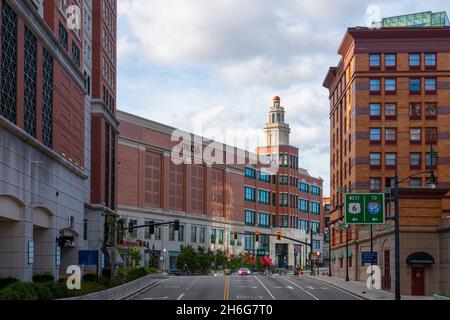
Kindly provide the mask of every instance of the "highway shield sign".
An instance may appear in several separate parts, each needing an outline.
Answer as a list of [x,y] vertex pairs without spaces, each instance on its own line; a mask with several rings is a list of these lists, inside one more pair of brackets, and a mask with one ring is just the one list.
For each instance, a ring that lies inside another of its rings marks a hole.
[[345,224],[385,224],[385,194],[357,194],[353,193],[351,194],[346,194],[345,199]]

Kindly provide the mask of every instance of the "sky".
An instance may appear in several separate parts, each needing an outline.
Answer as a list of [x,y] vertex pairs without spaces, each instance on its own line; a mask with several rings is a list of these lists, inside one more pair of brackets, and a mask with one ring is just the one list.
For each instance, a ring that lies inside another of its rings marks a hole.
[[253,151],[257,145],[264,145],[263,128],[268,119],[268,112],[274,96],[279,96],[286,111],[286,120],[291,128],[290,143],[300,149],[300,165],[314,175],[324,178],[324,193],[329,195],[329,108],[328,93],[322,84],[329,67],[337,64],[340,59],[337,50],[347,28],[353,26],[367,26],[368,22],[384,17],[424,11],[450,11],[449,0],[413,0],[391,1],[341,0],[118,0],[118,109],[159,122]]

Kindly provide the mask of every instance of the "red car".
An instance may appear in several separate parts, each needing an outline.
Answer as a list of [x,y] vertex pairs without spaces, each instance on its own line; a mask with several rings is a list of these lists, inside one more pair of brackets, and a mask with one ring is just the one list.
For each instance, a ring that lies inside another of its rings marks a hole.
[[244,276],[251,275],[251,273],[249,269],[247,268],[241,268],[240,270],[239,268],[238,275],[240,276]]

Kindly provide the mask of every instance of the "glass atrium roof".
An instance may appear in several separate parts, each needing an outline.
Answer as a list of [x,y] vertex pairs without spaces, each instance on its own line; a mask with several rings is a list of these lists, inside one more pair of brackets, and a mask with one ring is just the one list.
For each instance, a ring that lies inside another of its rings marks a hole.
[[373,25],[375,27],[381,27],[385,28],[396,27],[441,27],[450,26],[449,19],[445,11],[433,13],[429,11],[427,12],[423,12],[405,15],[391,17],[385,18],[380,22],[374,22]]

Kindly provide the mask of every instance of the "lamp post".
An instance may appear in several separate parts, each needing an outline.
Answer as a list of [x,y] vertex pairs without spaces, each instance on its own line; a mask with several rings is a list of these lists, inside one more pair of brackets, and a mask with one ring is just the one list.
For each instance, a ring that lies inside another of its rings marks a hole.
[[395,215],[394,217],[395,227],[394,231],[395,235],[395,300],[397,301],[401,300],[400,289],[400,241],[399,218],[399,185],[398,170],[396,166],[394,181],[394,192],[395,204],[394,202],[395,210]]
[[331,277],[332,277],[331,257],[331,229],[332,227],[330,223],[328,223],[328,227],[326,229],[326,233],[328,236],[328,255],[329,269],[328,276]]
[[348,282],[350,281],[349,276],[349,235],[348,231],[349,225],[342,223],[344,222],[342,217],[338,219],[342,230],[342,225],[343,225],[346,231],[346,277],[345,281]]

